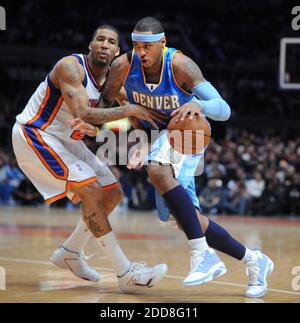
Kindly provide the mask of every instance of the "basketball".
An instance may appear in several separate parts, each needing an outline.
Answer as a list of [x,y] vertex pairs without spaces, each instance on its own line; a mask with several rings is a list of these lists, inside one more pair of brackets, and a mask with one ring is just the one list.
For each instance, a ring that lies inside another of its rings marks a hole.
[[177,123],[176,120],[177,116],[174,116],[170,121],[167,128],[168,132],[168,138],[170,143],[174,150],[182,154],[189,155],[193,154],[198,153],[202,150],[208,146],[210,140],[211,134],[211,128],[209,123],[204,116],[195,115],[191,121],[188,116],[182,121],[180,119]]

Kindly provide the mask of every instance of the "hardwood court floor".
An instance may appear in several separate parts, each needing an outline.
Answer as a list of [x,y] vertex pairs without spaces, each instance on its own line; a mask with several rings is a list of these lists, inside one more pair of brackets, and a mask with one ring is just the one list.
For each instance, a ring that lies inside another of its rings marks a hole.
[[[189,269],[189,252],[183,234],[175,229],[161,226],[154,213],[128,213],[122,212],[118,215],[113,215],[113,227],[123,248],[132,261],[145,261],[150,265],[163,261],[169,265],[168,273],[158,286],[141,292],[137,295],[127,295],[119,292],[117,281],[109,263],[93,241],[89,242],[86,254],[97,250],[97,254],[89,261],[102,273],[102,280],[98,283],[92,283],[79,279],[66,270],[55,267],[49,260],[51,254],[69,234],[80,216],[79,210],[66,210],[47,208],[8,208],[0,207],[0,266],[6,269],[6,291],[0,291],[0,302],[93,302],[102,303],[173,302],[177,303],[192,302],[198,303],[209,302],[300,302],[300,280],[292,274],[293,267],[300,266],[300,220],[258,218],[218,217],[216,220],[227,228],[235,236],[250,247],[260,247],[275,261],[275,270],[270,279],[268,295],[261,299],[248,299],[243,296],[247,282],[243,264],[225,255],[221,255],[229,272],[213,282],[187,289],[182,286],[182,281]],[[293,278],[296,285],[292,288]]]

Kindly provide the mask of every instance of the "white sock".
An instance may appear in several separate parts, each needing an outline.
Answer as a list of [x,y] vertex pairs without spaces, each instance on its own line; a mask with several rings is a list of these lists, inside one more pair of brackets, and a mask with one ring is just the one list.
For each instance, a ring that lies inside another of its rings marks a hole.
[[110,260],[117,276],[121,276],[122,275],[127,271],[130,266],[131,263],[126,256],[120,247],[113,232],[112,231],[107,234],[101,237],[96,239],[99,243],[108,259]]
[[62,245],[67,249],[71,251],[78,252],[78,253],[82,252],[90,238],[92,237],[92,233],[91,232],[87,227],[85,223],[81,217],[75,229],[71,235]]
[[209,249],[209,247],[206,240],[206,237],[201,237],[203,238],[191,239],[193,240],[188,240],[188,243],[190,247],[192,252],[197,250],[198,251],[203,251]]
[[242,262],[246,263],[247,262],[253,259],[256,259],[256,255],[255,251],[251,250],[246,247],[246,251],[244,256],[242,260]]

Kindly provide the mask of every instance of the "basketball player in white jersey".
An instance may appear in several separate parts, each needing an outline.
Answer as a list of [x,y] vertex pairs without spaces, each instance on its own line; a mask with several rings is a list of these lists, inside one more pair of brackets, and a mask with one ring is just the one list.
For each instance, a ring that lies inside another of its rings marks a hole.
[[[69,269],[76,275],[86,280],[99,281],[99,274],[87,264],[82,255],[82,251],[89,239],[94,236],[111,262],[117,276],[120,289],[124,292],[131,292],[139,288],[151,287],[156,283],[161,280],[167,271],[167,266],[163,263],[150,268],[138,263],[130,262],[119,246],[108,220],[108,216],[122,198],[122,192],[118,182],[112,173],[84,144],[82,131],[72,129],[68,121],[75,118],[94,125],[132,116],[151,122],[164,119],[159,113],[137,105],[132,104],[110,109],[94,109],[100,97],[102,87],[106,79],[112,59],[119,54],[119,35],[114,27],[107,25],[98,27],[89,46],[89,55],[75,54],[62,58],[53,68],[31,97],[22,113],[17,116],[12,135],[14,151],[20,168],[26,174],[48,203],[51,203],[66,196],[74,202],[82,201],[82,217],[73,233],[53,255],[51,260],[60,267]],[[85,132],[89,135],[96,135],[96,128],[92,126]]]

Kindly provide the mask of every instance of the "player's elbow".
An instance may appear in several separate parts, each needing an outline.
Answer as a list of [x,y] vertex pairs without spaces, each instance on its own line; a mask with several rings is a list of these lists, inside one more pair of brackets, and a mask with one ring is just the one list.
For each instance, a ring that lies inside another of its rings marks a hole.
[[226,121],[229,120],[231,113],[231,109],[227,102],[225,100],[221,99],[220,102],[221,108],[220,119],[218,120],[222,121]]

